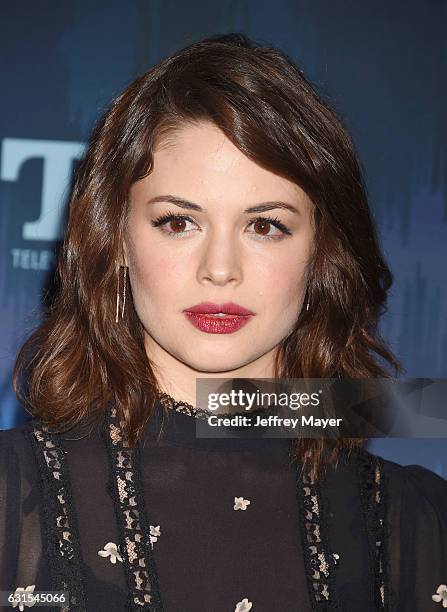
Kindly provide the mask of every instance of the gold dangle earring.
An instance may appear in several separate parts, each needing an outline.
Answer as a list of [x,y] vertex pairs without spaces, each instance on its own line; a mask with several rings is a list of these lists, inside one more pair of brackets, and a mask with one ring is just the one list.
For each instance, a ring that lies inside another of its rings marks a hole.
[[[123,301],[121,311],[121,319],[124,318],[124,313],[126,298],[126,290],[127,270],[127,266],[119,266],[124,268],[123,275]],[[115,321],[117,324],[119,319],[118,315],[119,311],[120,295],[119,290],[120,292],[120,270],[118,273],[118,284],[116,298],[116,316]]]
[[307,298],[306,311],[310,310],[309,309],[310,302],[309,299],[309,295],[308,288],[306,288],[305,298]]

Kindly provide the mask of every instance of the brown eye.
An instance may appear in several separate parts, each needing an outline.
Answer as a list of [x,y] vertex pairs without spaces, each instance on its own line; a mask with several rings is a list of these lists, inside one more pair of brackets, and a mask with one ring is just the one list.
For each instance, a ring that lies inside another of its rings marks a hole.
[[269,232],[270,225],[271,225],[269,221],[262,219],[256,221],[252,226],[258,229],[260,234],[263,235],[267,235]]
[[150,222],[152,225],[157,228],[167,236],[176,238],[184,236],[195,230],[185,229],[185,224],[190,223],[194,224],[195,222],[189,217],[182,215],[178,215],[170,212]]
[[[272,239],[275,240],[279,240],[287,235],[291,235],[290,231],[277,217],[258,217],[250,222],[250,226],[255,227],[254,233],[258,236],[268,240]],[[273,228],[273,232],[269,231]]]
[[181,218],[173,218],[169,223],[170,228],[175,232],[173,233],[181,232],[185,231],[185,226],[186,222],[185,219]]

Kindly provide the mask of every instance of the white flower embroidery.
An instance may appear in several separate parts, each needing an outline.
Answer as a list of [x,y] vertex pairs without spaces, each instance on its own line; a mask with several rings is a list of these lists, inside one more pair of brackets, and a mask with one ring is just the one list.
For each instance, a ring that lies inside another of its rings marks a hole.
[[443,607],[447,609],[447,585],[443,584],[441,584],[437,589],[436,594],[432,594],[432,600],[436,602],[442,602]]
[[[12,603],[12,607],[14,608],[18,606],[20,611],[23,612],[24,606],[31,607],[37,602],[33,598],[33,600],[29,602],[25,601],[17,601],[17,600]],[[35,585],[30,585],[26,587],[17,587],[15,590],[14,595],[20,595],[26,593],[33,593],[34,591]]]
[[98,556],[106,557],[110,556],[111,563],[115,564],[117,559],[121,562],[124,562],[119,552],[118,548],[116,544],[112,542],[109,542],[105,545],[103,550],[98,551]]
[[152,549],[153,547],[153,543],[155,543],[161,534],[160,530],[160,526],[156,526],[150,525],[150,541]]
[[250,504],[250,500],[245,499],[242,497],[235,497],[234,500],[234,510],[246,510],[247,506]]
[[244,598],[243,600],[237,603],[235,610],[235,612],[247,612],[252,609],[252,602],[248,602],[248,598]]

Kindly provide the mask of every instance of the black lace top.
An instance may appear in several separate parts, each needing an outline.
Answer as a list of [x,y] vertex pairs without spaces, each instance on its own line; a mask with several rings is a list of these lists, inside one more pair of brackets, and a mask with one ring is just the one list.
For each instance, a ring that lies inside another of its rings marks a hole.
[[[362,450],[342,457],[336,466],[330,466],[323,480],[317,484],[290,460],[288,439],[216,439],[196,437],[194,417],[201,416],[163,396],[141,442],[133,451],[124,444],[117,411],[112,406],[101,429],[55,434],[35,420],[0,434],[0,589],[14,592],[69,591],[68,603],[58,607],[41,607],[45,610],[83,611],[248,612],[335,610],[346,612],[388,610],[429,612],[447,608],[447,481],[419,465],[404,467]],[[164,403],[170,408],[161,439],[157,440]]]

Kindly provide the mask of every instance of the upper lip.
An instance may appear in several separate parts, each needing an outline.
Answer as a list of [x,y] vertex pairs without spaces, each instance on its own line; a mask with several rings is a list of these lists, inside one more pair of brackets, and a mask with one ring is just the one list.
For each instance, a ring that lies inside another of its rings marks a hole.
[[205,314],[211,314],[222,313],[241,316],[244,315],[251,315],[255,314],[255,313],[235,303],[231,302],[227,302],[223,304],[218,304],[210,302],[203,302],[196,305],[185,309],[186,312],[191,312]]

